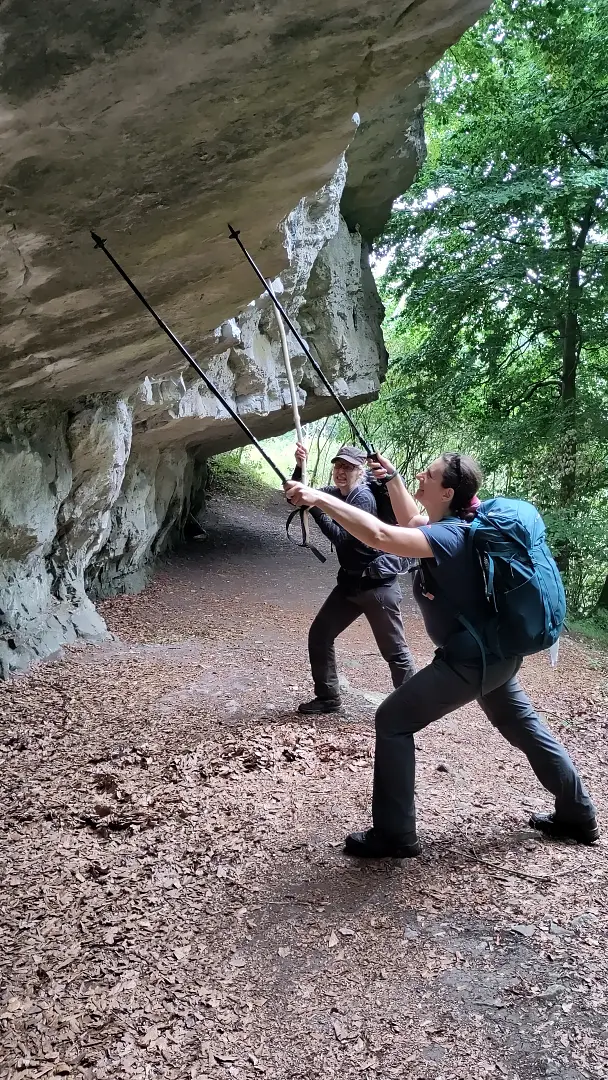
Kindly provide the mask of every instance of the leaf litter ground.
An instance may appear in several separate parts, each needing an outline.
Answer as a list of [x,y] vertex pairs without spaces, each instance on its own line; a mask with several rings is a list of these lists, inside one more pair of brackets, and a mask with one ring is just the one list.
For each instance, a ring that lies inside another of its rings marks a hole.
[[[344,832],[369,824],[374,701],[389,690],[387,673],[364,621],[351,628],[338,643],[341,668],[348,682],[343,714],[311,720],[295,713],[297,702],[310,695],[305,636],[312,615],[333,582],[335,561],[323,567],[283,539],[284,508],[274,495],[265,506],[228,498],[209,514],[208,537],[165,562],[143,594],[107,601],[102,610],[115,639],[99,647],[80,647],[0,688],[2,783],[0,1073],[3,1077],[174,1078],[425,1080],[580,1078],[604,1076],[607,1068],[606,849],[603,842],[591,849],[545,842],[526,829],[528,813],[549,805],[526,762],[501,740],[474,705],[459,711],[419,735],[417,791],[424,856],[409,862],[358,864],[340,852]],[[606,818],[608,666],[606,656],[567,640],[556,672],[542,656],[525,663],[523,683],[572,753]],[[405,585],[406,630],[420,665],[432,654]]]

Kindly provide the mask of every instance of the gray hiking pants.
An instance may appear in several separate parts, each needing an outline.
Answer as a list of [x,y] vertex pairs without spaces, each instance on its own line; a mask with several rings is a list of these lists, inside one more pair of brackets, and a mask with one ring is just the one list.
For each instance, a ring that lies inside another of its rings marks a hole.
[[376,734],[372,812],[374,827],[398,837],[412,836],[416,831],[414,792],[415,782],[415,758],[414,733],[463,705],[476,699],[490,721],[505,739],[523,753],[541,784],[555,797],[555,813],[562,819],[573,822],[588,821],[595,813],[594,806],[567,752],[542,723],[516,677],[522,661],[516,658],[488,666],[484,687],[486,692],[481,693],[481,665],[477,662],[447,662],[439,649],[433,661],[387,698],[376,712]]
[[413,676],[416,670],[414,659],[405,641],[401,607],[402,594],[397,578],[373,588],[364,589],[343,585],[336,586],[329,595],[313,621],[308,636],[309,655],[316,697],[323,699],[336,699],[340,697],[340,692],[334,644],[335,639],[361,615],[365,616],[371,628],[380,652],[390,668],[393,686],[400,687],[405,681]]

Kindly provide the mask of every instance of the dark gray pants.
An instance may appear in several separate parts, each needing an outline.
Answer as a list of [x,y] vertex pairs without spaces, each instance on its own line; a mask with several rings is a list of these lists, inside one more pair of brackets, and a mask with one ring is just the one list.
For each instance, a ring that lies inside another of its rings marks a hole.
[[394,580],[375,588],[363,589],[340,585],[336,586],[329,595],[313,621],[308,635],[309,655],[316,697],[323,699],[338,699],[340,694],[334,643],[335,639],[361,615],[365,616],[371,628],[381,654],[390,667],[393,686],[399,687],[416,672],[414,658],[405,641],[401,607],[402,594],[398,581]]
[[594,806],[567,752],[542,723],[516,677],[522,661],[518,658],[487,667],[485,692],[481,695],[481,664],[475,663],[447,662],[439,649],[433,662],[392,693],[377,710],[373,798],[373,822],[375,827],[389,834],[405,837],[415,834],[416,822],[414,797],[415,775],[414,733],[465,704],[477,700],[489,720],[506,740],[524,753],[539,781],[555,797],[555,812],[560,818],[574,822],[586,821],[595,814]]

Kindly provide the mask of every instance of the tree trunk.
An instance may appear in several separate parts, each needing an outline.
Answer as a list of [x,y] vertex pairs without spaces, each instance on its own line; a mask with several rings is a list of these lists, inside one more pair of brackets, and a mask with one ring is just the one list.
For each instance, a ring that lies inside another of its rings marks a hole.
[[599,596],[596,607],[598,611],[601,610],[608,611],[608,573]]
[[574,501],[576,490],[577,463],[576,380],[580,351],[580,331],[576,299],[579,288],[580,257],[570,268],[568,294],[568,308],[564,322],[564,331],[562,341],[561,408],[563,437],[562,452],[562,471],[560,483],[560,504],[562,508],[569,508]]
[[[579,317],[579,308],[582,289],[580,278],[581,262],[598,196],[594,194],[585,207],[578,234],[575,240],[571,221],[568,217],[564,222],[567,246],[569,253],[568,280],[565,312],[560,321],[560,333],[562,357],[561,398],[562,433],[562,465],[560,481],[560,508],[574,511],[576,504],[577,462],[577,375],[582,339]],[[561,544],[557,554],[557,561],[561,572],[567,575],[572,553],[572,544],[569,539]]]

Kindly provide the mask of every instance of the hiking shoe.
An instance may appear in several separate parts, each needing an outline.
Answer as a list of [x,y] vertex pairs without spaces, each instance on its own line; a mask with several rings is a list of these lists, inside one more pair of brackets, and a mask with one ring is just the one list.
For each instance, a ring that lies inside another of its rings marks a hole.
[[532,828],[541,832],[548,837],[559,840],[569,839],[589,846],[599,839],[599,828],[595,817],[581,822],[570,822],[558,819],[554,813],[547,814],[533,814],[528,822]]
[[372,828],[366,831],[349,833],[345,840],[344,850],[346,854],[363,858],[379,859],[384,858],[396,858],[401,859],[419,856],[422,849],[421,843],[415,834],[406,838],[401,838],[383,833],[376,829]]
[[341,699],[324,699],[316,697],[309,702],[301,703],[298,707],[298,712],[307,715],[333,713],[338,711],[341,707]]

